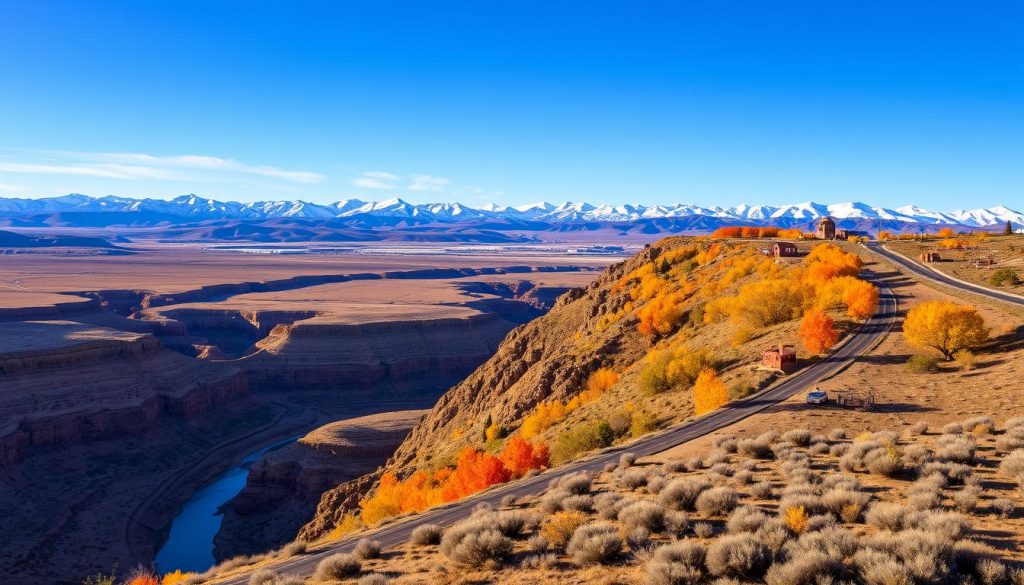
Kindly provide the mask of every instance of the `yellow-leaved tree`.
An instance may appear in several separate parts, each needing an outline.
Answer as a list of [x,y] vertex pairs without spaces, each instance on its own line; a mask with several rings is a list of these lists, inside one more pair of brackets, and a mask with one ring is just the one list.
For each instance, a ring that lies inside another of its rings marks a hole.
[[985,342],[988,338],[988,330],[982,317],[974,307],[946,301],[929,301],[918,304],[908,312],[903,328],[904,335],[908,343],[917,347],[937,350],[948,362],[959,350],[969,350]]
[[814,354],[822,354],[831,349],[839,338],[839,332],[835,329],[833,320],[829,316],[819,309],[813,309],[806,312],[800,326],[799,335],[806,349]]
[[728,390],[713,369],[705,368],[698,375],[693,387],[694,406],[695,412],[698,416],[717,409],[728,402]]

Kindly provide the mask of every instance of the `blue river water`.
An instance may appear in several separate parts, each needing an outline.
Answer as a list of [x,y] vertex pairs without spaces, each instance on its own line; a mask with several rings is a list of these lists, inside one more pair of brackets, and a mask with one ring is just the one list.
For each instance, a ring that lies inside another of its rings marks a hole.
[[156,556],[157,568],[160,572],[168,572],[178,569],[185,571],[203,572],[215,563],[213,554],[214,538],[220,528],[223,517],[218,511],[220,507],[238,494],[245,485],[250,466],[267,452],[285,446],[299,437],[292,437],[249,454],[236,466],[222,473],[194,494],[183,506],[180,512],[173,520],[167,541]]

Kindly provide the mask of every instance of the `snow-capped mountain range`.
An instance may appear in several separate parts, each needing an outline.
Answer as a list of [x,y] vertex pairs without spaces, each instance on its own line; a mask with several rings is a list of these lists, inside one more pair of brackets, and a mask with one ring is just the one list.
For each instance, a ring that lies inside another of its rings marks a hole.
[[1017,228],[1024,227],[1024,214],[1004,206],[945,212],[932,211],[913,206],[890,209],[854,202],[825,205],[811,202],[788,205],[740,205],[732,207],[708,207],[686,204],[645,206],[641,205],[594,205],[583,202],[567,202],[557,205],[545,202],[515,206],[486,205],[476,208],[459,203],[412,204],[398,198],[375,202],[350,199],[328,204],[317,204],[301,201],[223,202],[194,195],[183,195],[170,200],[129,198],[112,196],[98,197],[73,194],[59,197],[36,199],[0,198],[0,218],[27,218],[60,214],[87,214],[95,218],[95,214],[114,213],[122,220],[127,217],[151,218],[137,223],[185,223],[212,220],[247,220],[254,221],[285,218],[300,220],[329,220],[339,218],[390,218],[391,222],[405,220],[417,223],[452,223],[477,220],[512,220],[562,224],[597,222],[610,223],[679,218],[712,218],[714,224],[801,225],[825,216],[862,223],[879,220],[888,223],[916,225],[941,225],[986,228],[1004,225],[1008,220]]

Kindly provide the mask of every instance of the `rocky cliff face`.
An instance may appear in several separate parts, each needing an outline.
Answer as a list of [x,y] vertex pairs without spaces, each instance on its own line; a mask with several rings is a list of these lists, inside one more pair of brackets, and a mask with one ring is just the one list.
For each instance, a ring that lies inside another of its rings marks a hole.
[[[515,328],[502,341],[495,354],[463,381],[448,390],[396,451],[385,468],[401,475],[429,462],[451,460],[459,448],[483,432],[483,422],[489,416],[499,424],[510,424],[520,419],[540,401],[556,398],[565,399],[579,391],[590,373],[602,366],[621,368],[642,358],[651,347],[651,340],[635,333],[635,319],[624,319],[595,334],[602,316],[613,313],[629,300],[627,294],[614,286],[621,277],[657,255],[659,249],[650,249],[627,261],[610,267],[586,289],[573,289],[560,296],[551,311],[542,317]],[[377,475],[370,475],[342,484],[324,494],[314,517],[299,533],[299,539],[313,540],[324,535],[346,511],[356,506],[361,496],[374,485]]]
[[466,311],[466,315],[450,318],[385,321],[354,324],[323,322],[314,319],[275,327],[267,338],[257,343],[258,351],[233,362],[246,372],[254,386],[279,389],[342,388],[349,392],[387,390],[382,384],[423,386],[428,383],[449,383],[467,374],[491,355],[512,324],[496,315]]
[[246,394],[248,385],[242,372],[234,366],[203,363],[167,350],[152,335],[127,333],[65,321],[44,323],[11,323],[0,326],[0,336],[7,336],[17,347],[0,353],[0,408],[0,466],[17,461],[29,448],[53,445],[70,445],[121,435],[146,433],[163,416],[188,417],[204,411],[215,404]]
[[215,542],[215,557],[222,559],[242,554],[253,554],[277,547],[291,540],[301,525],[310,519],[322,494],[340,483],[372,472],[382,465],[406,437],[411,429],[428,411],[418,410],[372,415],[330,423],[306,435],[294,443],[266,454],[251,467],[245,488],[223,508],[224,520]]

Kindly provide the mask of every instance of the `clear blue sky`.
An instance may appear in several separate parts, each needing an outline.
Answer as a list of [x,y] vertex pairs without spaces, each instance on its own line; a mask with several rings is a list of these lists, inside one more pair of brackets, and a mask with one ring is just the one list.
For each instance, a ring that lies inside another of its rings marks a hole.
[[168,197],[189,191],[225,199],[301,198],[324,202],[352,196],[517,204],[541,199],[609,202],[722,204],[857,200],[893,207],[909,203],[940,209],[1006,204],[1024,206],[1024,1],[967,2],[698,0],[681,2],[386,2],[46,1],[6,2],[0,10],[0,194],[39,196],[71,192]]

